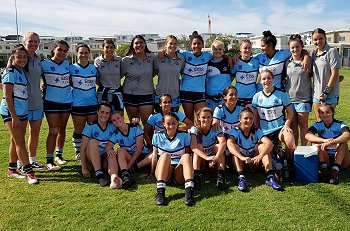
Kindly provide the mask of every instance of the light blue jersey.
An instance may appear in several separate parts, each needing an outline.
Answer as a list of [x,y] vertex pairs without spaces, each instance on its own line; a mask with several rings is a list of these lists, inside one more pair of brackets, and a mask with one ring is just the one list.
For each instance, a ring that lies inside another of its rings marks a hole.
[[235,86],[238,92],[238,98],[241,99],[252,99],[254,95],[257,91],[257,81],[259,70],[259,63],[257,59],[255,58],[251,58],[248,60],[244,60],[240,58],[236,63],[232,69],[232,73],[234,76],[236,80],[236,84]]
[[265,136],[262,130],[258,129],[255,131],[250,131],[248,135],[249,136],[245,136],[242,130],[239,127],[233,128],[230,133],[230,137],[234,137],[235,143],[239,146],[241,154],[246,157],[251,157],[255,156],[256,152],[258,149],[258,142]]
[[[201,137],[199,144],[200,143],[203,145],[204,151],[208,156],[214,155],[213,150],[217,142],[217,138],[219,135],[223,135],[223,133],[221,129],[214,131],[211,127],[209,131],[207,134],[202,134]],[[191,137],[193,134],[197,139],[197,143],[199,140],[198,131],[197,127],[193,126],[192,126],[190,130]]]
[[[154,132],[163,132],[164,130],[162,119],[163,119],[163,114],[161,113],[155,113],[150,115],[147,121],[147,125],[148,124],[154,128]],[[179,119],[180,122],[184,122],[184,121],[186,118],[185,114],[180,111],[176,111],[178,112],[173,112]]]
[[225,104],[221,105],[220,105],[214,109],[213,117],[219,120],[220,120],[220,125],[224,134],[229,134],[231,130],[232,129],[239,124],[239,115],[240,111],[245,107],[239,105],[235,105],[237,106],[231,111],[227,108]]
[[207,95],[213,96],[222,95],[224,90],[227,86],[231,85],[231,81],[230,70],[228,63],[228,59],[222,58],[222,59],[218,61],[214,60],[210,60],[208,64],[207,78],[206,91]]
[[107,125],[106,129],[103,130],[98,123],[97,120],[91,123],[87,124],[86,124],[82,132],[83,136],[87,137],[90,139],[94,139],[98,141],[99,145],[99,151],[100,155],[102,155],[105,148],[107,142],[114,132],[115,132],[116,128],[111,122],[107,123]]
[[186,51],[181,51],[181,53],[184,57],[186,62],[182,74],[182,82],[180,86],[180,91],[203,92],[205,92],[205,84],[207,71],[208,63],[212,58],[213,57],[211,53],[207,52],[202,52],[200,56],[199,57],[195,56],[192,52]]
[[[137,137],[138,137],[144,134],[144,132],[140,126],[141,125],[135,125],[127,124],[128,126],[128,131],[126,135],[124,135],[121,131],[117,129],[108,140],[114,144],[118,144],[121,148],[124,148],[132,157],[137,150],[136,141]],[[150,151],[147,147],[143,145],[142,154],[146,154],[150,153]]]
[[158,155],[160,156],[164,154],[168,154],[171,156],[172,162],[171,164],[178,164],[179,161],[182,155],[186,153],[186,148],[190,146],[190,136],[187,132],[177,131],[177,132],[174,138],[170,139],[169,139],[165,133],[161,132],[155,133],[152,139],[152,144],[157,150]]
[[[277,50],[275,54],[271,57],[268,57],[266,54],[262,53],[258,54],[254,56],[259,62],[259,70],[260,74],[263,70],[267,69],[271,71],[273,73],[274,77],[274,81],[273,85],[278,88],[283,89],[284,87],[282,84],[282,74],[284,66],[285,61],[289,59],[291,55],[290,51],[286,49],[282,50]],[[257,89],[260,90],[262,89]]]
[[[9,84],[13,85],[13,92],[12,97],[13,95],[14,108],[17,116],[26,116],[28,113],[28,102],[27,83],[27,79],[24,71],[19,70],[12,66],[8,68],[7,68],[5,72],[2,77],[2,83],[5,84]],[[1,103],[0,110],[0,114],[3,115],[9,115],[8,107],[5,99],[3,95],[3,97]]]
[[73,107],[86,106],[93,106],[98,104],[97,100],[96,91],[96,80],[98,76],[98,72],[97,68],[93,65],[89,63],[85,68],[77,63],[76,63],[69,66],[69,69],[73,88],[72,92],[73,98]]
[[283,128],[285,124],[285,108],[291,104],[289,96],[284,92],[276,88],[275,88],[272,93],[268,96],[262,91],[255,94],[253,98],[252,105],[258,112],[260,119],[260,127],[266,135]]
[[51,60],[45,60],[41,62],[42,73],[45,87],[44,94],[44,100],[59,103],[72,103],[73,101],[72,93],[71,91],[70,80],[69,63],[67,59],[65,59],[59,64]]
[[[320,138],[328,139],[332,138],[334,139],[338,137],[344,133],[345,132],[349,132],[349,128],[347,124],[345,122],[337,120],[333,120],[333,121],[330,125],[326,125],[323,121],[317,122],[314,123],[308,130],[308,132],[310,132],[314,134],[314,135],[318,134]],[[336,153],[337,144],[327,146],[326,150],[327,154],[332,155]]]

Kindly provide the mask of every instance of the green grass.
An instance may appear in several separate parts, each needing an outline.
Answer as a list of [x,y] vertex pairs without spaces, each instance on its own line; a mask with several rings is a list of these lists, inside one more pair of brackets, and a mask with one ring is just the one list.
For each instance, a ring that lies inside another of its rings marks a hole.
[[[215,186],[215,175],[208,176],[202,190],[196,193],[197,204],[193,207],[187,207],[183,202],[184,193],[182,187],[167,187],[166,194],[169,202],[167,206],[156,206],[154,202],[155,188],[155,182],[148,179],[141,179],[138,174],[133,177],[137,180],[137,185],[132,190],[111,190],[107,187],[103,189],[97,185],[94,179],[85,179],[81,177],[79,164],[74,161],[74,153],[70,137],[73,131],[71,119],[67,129],[67,139],[63,155],[70,161],[61,172],[37,172],[40,185],[28,185],[26,181],[11,180],[6,178],[8,158],[9,135],[5,125],[0,124],[0,230],[79,230],[176,230],[232,230],[236,229],[253,230],[331,230],[335,229],[346,230],[350,229],[350,170],[341,171],[340,182],[338,186],[321,183],[316,183],[305,185],[293,183],[285,183],[285,192],[274,191],[269,187],[264,185],[264,174],[249,174],[248,179],[250,186],[250,191],[246,193],[239,192],[236,187],[236,175],[229,171],[228,178],[230,189],[225,192],[218,191]],[[340,71],[346,78],[341,84],[341,99],[335,117],[350,123],[350,110],[348,106],[350,95],[350,69]],[[38,157],[39,161],[45,162],[45,143],[47,132],[47,122],[43,121]],[[313,113],[310,117],[310,125],[314,120]]]

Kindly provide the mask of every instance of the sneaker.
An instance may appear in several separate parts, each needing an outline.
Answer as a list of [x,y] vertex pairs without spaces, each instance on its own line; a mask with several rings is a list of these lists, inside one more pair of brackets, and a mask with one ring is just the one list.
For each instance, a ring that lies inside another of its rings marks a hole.
[[322,168],[320,171],[320,181],[323,182],[327,182],[329,180],[328,175],[328,168]]
[[339,172],[335,170],[332,170],[330,174],[330,178],[329,183],[332,184],[333,184],[337,185],[339,182],[339,177],[338,179]]
[[223,174],[218,174],[217,176],[217,180],[216,185],[219,190],[226,190],[226,182],[225,175]]
[[98,179],[99,183],[100,186],[103,187],[107,186],[109,183],[107,180],[102,177]]
[[121,178],[119,178],[116,174],[112,174],[111,179],[110,188],[113,189],[117,189],[122,187],[122,182]]
[[237,187],[239,191],[244,192],[248,191],[248,186],[246,180],[246,178],[244,177],[239,177],[238,180],[238,185]]
[[201,189],[202,175],[203,174],[196,174],[195,172],[194,177],[194,181],[193,179],[194,183],[194,188],[195,190],[199,190]]
[[76,161],[81,161],[80,153],[77,153],[76,156]]
[[195,204],[194,195],[194,189],[191,187],[189,187],[185,189],[185,197],[184,201],[186,205],[191,206],[193,206]]
[[50,163],[46,164],[46,167],[47,171],[58,171],[62,168],[61,167],[53,163]]
[[44,167],[45,166],[41,163],[37,162],[34,162],[31,164],[33,169],[38,170],[42,170]]
[[166,201],[165,196],[165,188],[158,188],[157,191],[155,202],[158,205],[165,205]]
[[271,177],[267,179],[265,183],[270,186],[275,190],[281,191],[282,190],[282,186],[278,184],[274,177]]
[[62,158],[64,157],[55,157],[55,160],[58,164],[63,165],[67,163],[67,161]]
[[36,184],[40,182],[36,179],[35,174],[34,172],[27,174],[27,179],[29,184]]
[[8,170],[7,173],[7,177],[13,179],[26,179],[26,176],[21,174],[21,173],[15,170]]

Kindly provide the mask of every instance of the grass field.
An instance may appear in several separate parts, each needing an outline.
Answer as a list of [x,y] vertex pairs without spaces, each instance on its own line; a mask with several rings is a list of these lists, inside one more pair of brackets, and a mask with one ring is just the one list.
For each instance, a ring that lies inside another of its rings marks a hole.
[[[12,180],[6,178],[8,159],[9,133],[4,125],[0,124],[0,230],[161,230],[273,230],[350,230],[350,170],[342,171],[340,177],[340,184],[336,186],[323,183],[316,183],[305,185],[293,183],[285,183],[285,192],[274,191],[269,187],[264,185],[264,174],[249,174],[247,178],[249,182],[250,190],[247,194],[239,192],[236,187],[237,182],[235,173],[228,172],[229,191],[221,192],[215,188],[215,175],[207,177],[203,189],[195,194],[196,206],[188,207],[183,203],[184,191],[181,187],[167,187],[166,195],[169,202],[167,206],[156,206],[154,202],[156,183],[148,179],[141,179],[137,173],[134,177],[138,184],[131,190],[112,190],[107,187],[102,188],[97,185],[94,179],[85,179],[81,177],[79,162],[73,161],[75,157],[70,136],[74,130],[70,119],[68,127],[64,155],[70,162],[59,172],[38,172],[37,177],[41,180],[39,185],[28,185],[26,181]],[[348,106],[350,95],[350,69],[340,71],[345,76],[345,80],[341,83],[341,96],[340,103],[335,117],[350,123],[350,110]],[[40,144],[38,152],[38,158],[40,162],[45,162],[45,143],[47,132],[47,124],[44,120],[40,137]],[[311,115],[310,124],[314,121],[314,115]]]

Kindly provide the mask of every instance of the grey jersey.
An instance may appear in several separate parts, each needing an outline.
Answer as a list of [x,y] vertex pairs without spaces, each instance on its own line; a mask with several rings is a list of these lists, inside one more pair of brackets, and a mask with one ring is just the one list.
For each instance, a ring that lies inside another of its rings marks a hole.
[[121,63],[121,58],[118,56],[113,56],[113,60],[112,61],[108,61],[103,58],[103,56],[99,56],[94,60],[94,64],[97,68],[99,72],[100,78],[100,82],[102,86],[108,88],[116,90],[120,88],[121,84],[121,77],[120,73]]
[[[326,43],[323,53],[318,56],[315,50],[312,54],[313,73],[314,77],[314,88],[313,97],[319,99],[323,91],[327,85],[330,78],[332,69],[340,69],[341,65],[341,60],[340,55],[336,48],[331,47]],[[331,92],[329,93],[328,98],[339,97],[339,77]]]
[[183,69],[185,64],[185,60],[183,56],[182,55],[177,53],[176,55],[177,55],[175,59],[171,59],[170,57],[166,57],[163,59],[158,58],[160,57],[155,57],[154,64],[154,68],[157,70],[158,74],[158,81],[156,89],[156,94],[159,95],[164,94],[164,93],[168,94],[174,99],[179,97],[179,85],[180,73],[181,73]]
[[148,95],[154,93],[153,72],[153,67],[154,55],[147,53],[145,59],[141,61],[133,57],[133,55],[124,57],[122,60],[121,69],[121,76],[126,76],[123,84],[123,93],[134,95]]
[[293,103],[307,102],[311,102],[312,100],[312,85],[311,80],[310,73],[303,70],[302,65],[302,61],[295,61],[291,58],[286,61],[285,65],[286,75],[286,82],[285,89]]

